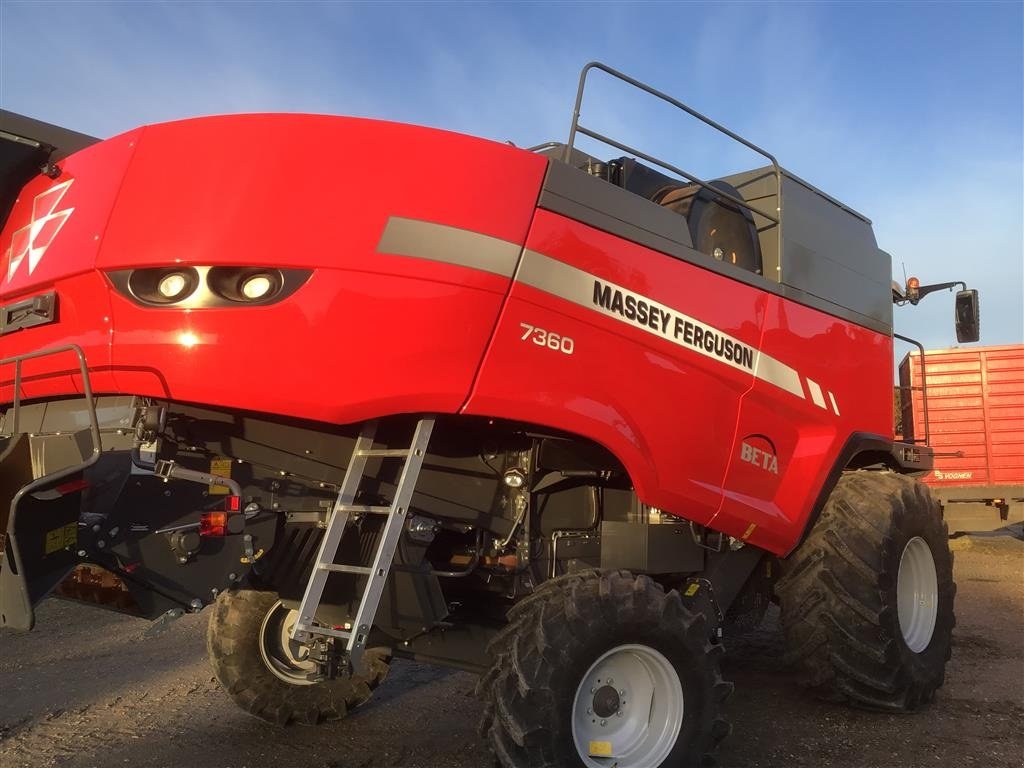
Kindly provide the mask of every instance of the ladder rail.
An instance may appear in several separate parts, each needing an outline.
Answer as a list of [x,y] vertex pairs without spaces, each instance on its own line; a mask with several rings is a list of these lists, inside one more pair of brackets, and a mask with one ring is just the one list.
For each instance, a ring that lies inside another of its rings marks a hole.
[[372,447],[377,427],[376,420],[366,424],[356,442],[354,451],[328,520],[325,532],[319,547],[312,572],[299,607],[299,616],[291,635],[298,641],[314,631],[314,622],[316,611],[320,604],[330,572],[318,566],[333,563],[348,523],[350,511],[364,475],[367,457],[361,454]]
[[353,623],[353,632],[347,643],[348,656],[355,670],[362,671],[362,655],[392,564],[395,550],[404,527],[406,516],[417,482],[434,424],[434,418],[424,418],[419,421],[416,427],[410,451],[402,471],[392,504],[391,515],[387,518],[374,559],[371,573]]

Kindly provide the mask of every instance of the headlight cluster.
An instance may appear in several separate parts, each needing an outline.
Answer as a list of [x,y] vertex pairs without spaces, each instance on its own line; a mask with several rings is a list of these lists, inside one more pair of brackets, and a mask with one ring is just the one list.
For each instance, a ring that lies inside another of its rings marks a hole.
[[285,298],[299,288],[311,276],[311,270],[285,269],[258,267],[212,266],[186,267],[175,266],[112,271],[107,274],[116,289],[137,304],[154,307],[193,308],[225,307],[243,305],[256,306],[272,304]]

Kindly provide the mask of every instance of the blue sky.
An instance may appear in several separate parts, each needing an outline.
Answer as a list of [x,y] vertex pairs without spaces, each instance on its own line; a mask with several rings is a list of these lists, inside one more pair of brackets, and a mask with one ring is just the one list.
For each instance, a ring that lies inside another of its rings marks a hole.
[[[566,137],[579,68],[588,60],[600,59],[685,101],[774,153],[784,166],[872,218],[879,245],[893,254],[896,278],[905,270],[927,282],[962,279],[982,291],[984,344],[1024,341],[1024,156],[1022,152],[1024,3],[983,3],[472,4],[468,3],[61,3],[0,0],[0,106],[103,137],[140,124],[203,114],[248,111],[300,111],[361,115],[436,126],[525,145]],[[697,173],[713,176],[759,164],[724,141],[667,110],[605,82],[584,106],[586,123]],[[954,345],[951,295],[937,294],[915,308],[896,309],[897,328],[935,348]]]

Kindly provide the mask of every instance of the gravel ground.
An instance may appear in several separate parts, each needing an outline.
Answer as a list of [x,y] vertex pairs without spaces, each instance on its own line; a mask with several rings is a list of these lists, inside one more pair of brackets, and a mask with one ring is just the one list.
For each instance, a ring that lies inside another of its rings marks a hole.
[[[39,608],[37,630],[27,635],[0,630],[0,767],[9,768],[118,766],[177,766],[251,768],[268,765],[313,768],[488,768],[493,764],[475,729],[480,706],[472,694],[474,676],[400,661],[374,699],[344,722],[313,728],[275,729],[237,710],[215,681],[204,656],[205,614],[184,617],[156,636],[148,636],[146,622],[51,599]],[[762,629],[731,656],[724,673],[737,684],[727,708],[734,732],[720,750],[721,765],[761,767],[974,766],[993,768],[1024,767],[1024,539],[1020,525],[992,533],[977,533],[952,539],[959,587],[954,655],[936,702],[926,713],[900,716],[881,715],[813,701],[798,690],[780,661],[781,647],[776,614],[770,614]]]

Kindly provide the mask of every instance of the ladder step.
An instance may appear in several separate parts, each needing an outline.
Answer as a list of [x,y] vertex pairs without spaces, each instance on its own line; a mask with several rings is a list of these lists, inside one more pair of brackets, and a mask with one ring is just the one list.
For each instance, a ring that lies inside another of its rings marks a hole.
[[410,456],[411,451],[408,449],[370,449],[366,450],[358,450],[353,453],[358,457],[401,458]]
[[350,638],[352,636],[352,632],[347,630],[342,630],[324,626],[317,625],[315,626],[305,626],[298,628],[305,631],[312,632],[318,635],[326,635],[346,639]]
[[359,505],[347,504],[340,504],[335,507],[336,511],[359,514],[375,514],[388,515],[391,510],[390,506]]
[[338,564],[321,563],[317,566],[320,570],[332,572],[368,575],[372,572],[372,568],[367,567]]

